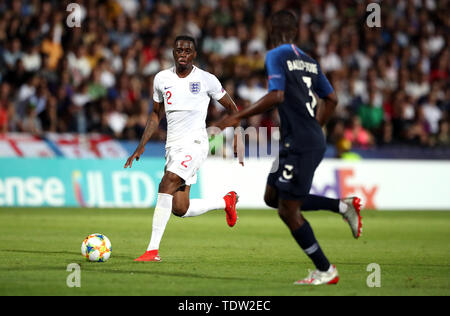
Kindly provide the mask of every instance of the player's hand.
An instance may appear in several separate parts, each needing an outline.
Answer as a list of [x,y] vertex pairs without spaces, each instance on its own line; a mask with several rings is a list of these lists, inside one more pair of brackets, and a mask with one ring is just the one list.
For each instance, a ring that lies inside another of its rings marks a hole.
[[228,127],[232,127],[236,126],[240,123],[240,119],[237,118],[233,115],[229,116],[226,116],[222,119],[214,124],[215,127],[216,125],[219,129],[223,130],[227,128]]
[[138,161],[139,160],[141,155],[144,153],[145,149],[145,147],[139,147],[138,145],[138,147],[132,155],[128,158],[126,163],[124,167],[125,168],[129,167],[131,168],[134,160]]
[[236,130],[234,137],[234,156],[238,158],[239,164],[241,164],[243,167],[244,165],[245,146],[244,144],[241,132],[239,131],[242,129],[238,128],[238,130]]

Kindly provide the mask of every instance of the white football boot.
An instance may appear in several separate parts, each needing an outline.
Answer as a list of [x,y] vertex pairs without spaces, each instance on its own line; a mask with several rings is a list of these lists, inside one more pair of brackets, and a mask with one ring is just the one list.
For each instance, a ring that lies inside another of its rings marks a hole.
[[346,204],[347,208],[346,213],[342,214],[343,218],[347,221],[351,229],[354,238],[357,239],[361,236],[362,230],[362,218],[360,215],[360,211],[362,206],[361,201],[358,197],[350,197],[342,200],[342,202]]
[[294,285],[326,285],[337,284],[339,280],[339,277],[338,272],[335,266],[336,265],[331,265],[328,271],[324,272],[317,270],[313,271],[309,270],[309,275],[305,279],[294,282]]

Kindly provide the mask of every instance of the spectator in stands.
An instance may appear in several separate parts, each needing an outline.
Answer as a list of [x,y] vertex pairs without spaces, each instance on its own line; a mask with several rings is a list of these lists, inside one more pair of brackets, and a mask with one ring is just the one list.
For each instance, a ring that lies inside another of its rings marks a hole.
[[9,132],[8,131],[8,108],[10,103],[10,87],[8,83],[4,83],[0,84],[0,134]]
[[19,38],[14,38],[9,44],[3,52],[3,60],[7,67],[7,68],[11,70],[15,68],[18,61],[22,59],[24,54],[22,50],[22,46],[21,42]]
[[358,115],[361,120],[362,126],[372,132],[377,133],[383,121],[384,117],[384,112],[382,107],[376,106],[375,101],[376,103],[375,96],[376,98],[375,92],[372,87],[369,92],[368,102],[359,106]]
[[439,131],[436,137],[435,141],[435,145],[440,146],[450,146],[450,124],[448,120],[440,120],[439,125]]
[[26,113],[22,123],[22,131],[28,133],[32,134],[36,136],[40,136],[41,135],[43,131],[41,122],[37,115],[37,113],[36,108],[34,104],[30,103],[27,107],[26,109]]
[[344,135],[344,139],[349,140],[351,147],[370,148],[374,143],[374,139],[372,135],[362,126],[360,116],[354,115],[351,119],[349,124],[347,128],[345,128]]
[[22,59],[25,71],[30,72],[36,72],[41,68],[42,64],[42,60],[39,49],[38,45],[34,44],[29,44],[27,51],[23,54]]
[[442,118],[442,112],[439,108],[437,104],[438,100],[437,93],[436,89],[430,93],[430,94],[427,98],[427,100],[422,106],[423,113],[426,120],[428,124],[430,131],[431,134],[437,134],[439,130],[439,123]]
[[429,138],[430,128],[428,122],[426,121],[422,107],[419,107],[416,112],[416,116],[413,122],[406,131],[406,136],[405,138],[407,142],[411,144],[415,144],[425,146],[429,146]]
[[53,132],[53,133],[57,132],[58,117],[57,112],[57,98],[53,96],[50,96],[48,100],[47,105],[44,111],[39,115],[39,119],[41,123],[43,131],[48,132]]
[[124,112],[124,101],[120,98],[116,98],[109,109],[110,109],[106,115],[106,121],[110,130],[111,130],[116,138],[122,138],[125,129],[127,125],[128,116]]
[[259,80],[259,78],[255,75],[254,75],[246,79],[242,84],[238,86],[237,91],[239,97],[245,100],[249,101],[253,104],[261,98],[267,93],[267,89],[265,89]]

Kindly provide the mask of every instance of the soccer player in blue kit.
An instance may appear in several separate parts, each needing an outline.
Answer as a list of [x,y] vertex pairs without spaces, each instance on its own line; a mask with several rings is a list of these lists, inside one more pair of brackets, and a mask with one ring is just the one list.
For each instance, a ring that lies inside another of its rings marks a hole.
[[[217,126],[223,128],[235,125],[242,119],[265,112],[277,106],[280,118],[281,141],[279,157],[275,163],[278,167],[276,171],[269,174],[264,198],[267,205],[278,209],[279,216],[289,228],[295,240],[316,266],[316,270],[310,272],[306,278],[295,282],[295,284],[315,285],[326,284],[336,284],[339,280],[338,270],[330,263],[320,247],[308,222],[302,215],[301,210],[330,210],[340,214],[348,221],[354,237],[359,238],[361,231],[360,200],[356,197],[339,200],[309,194],[312,184],[314,173],[324,156],[326,145],[322,128],[329,120],[333,114],[338,101],[335,91],[323,73],[318,63],[293,44],[297,33],[297,20],[292,12],[284,10],[272,15],[270,35],[274,48],[267,53],[266,62],[269,84],[269,92],[253,105],[220,121]],[[324,101],[318,106],[315,94]]]

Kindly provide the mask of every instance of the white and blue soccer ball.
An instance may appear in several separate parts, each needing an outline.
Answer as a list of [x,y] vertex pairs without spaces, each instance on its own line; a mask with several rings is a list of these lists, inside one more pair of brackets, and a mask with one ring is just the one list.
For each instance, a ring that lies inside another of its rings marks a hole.
[[81,247],[81,253],[83,257],[92,262],[106,262],[110,258],[112,250],[111,242],[106,236],[101,234],[96,233],[90,235],[83,240]]

